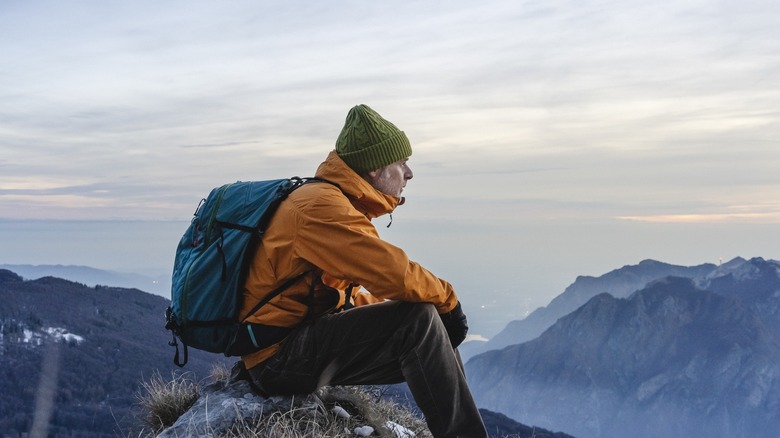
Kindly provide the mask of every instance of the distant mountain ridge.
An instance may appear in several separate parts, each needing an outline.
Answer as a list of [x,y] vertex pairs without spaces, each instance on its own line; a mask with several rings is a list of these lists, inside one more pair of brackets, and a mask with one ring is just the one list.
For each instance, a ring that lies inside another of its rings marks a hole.
[[[479,344],[463,352],[464,360],[483,352],[521,343],[534,339],[551,326],[560,318],[575,310],[597,294],[607,293],[617,298],[627,297],[632,293],[645,287],[649,282],[669,276],[688,278],[704,278],[719,268],[714,264],[705,264],[689,267],[674,265],[647,259],[636,265],[627,265],[598,277],[580,276],[569,286],[546,306],[536,309],[524,319],[509,322],[505,328],[487,342]],[[725,265],[743,263],[745,259],[736,258]]]
[[780,427],[780,262],[755,258],[750,260],[739,259],[692,278],[668,276],[654,281],[625,298],[617,298],[606,292],[598,294],[574,311],[562,317],[535,339],[475,356],[465,364],[470,384],[479,406],[506,414],[515,420],[555,430],[564,430],[578,437],[613,437],[704,436],[712,438],[776,437]]
[[99,285],[137,289],[165,297],[170,297],[170,287],[171,283],[170,274],[148,275],[133,273],[127,273],[98,269],[86,266],[72,265],[41,265],[19,264],[0,264],[0,269],[11,271],[28,280],[33,280],[45,277],[54,277],[84,284],[90,287]]

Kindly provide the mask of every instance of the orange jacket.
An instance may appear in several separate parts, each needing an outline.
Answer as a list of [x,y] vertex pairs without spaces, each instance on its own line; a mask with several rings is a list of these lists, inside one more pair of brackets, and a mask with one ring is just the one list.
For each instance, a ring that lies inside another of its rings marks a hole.
[[[287,280],[306,272],[312,272],[270,301],[246,321],[279,327],[295,327],[305,319],[309,310],[307,299],[312,281],[319,275],[322,283],[315,286],[313,309],[315,315],[326,313],[344,302],[346,289],[352,282],[361,286],[367,291],[354,287],[353,304],[357,306],[369,304],[387,299],[404,301],[433,303],[441,313],[449,312],[457,304],[457,297],[451,285],[409,259],[403,250],[382,240],[370,220],[393,211],[402,199],[380,193],[344,163],[333,150],[318,168],[315,176],[337,184],[309,183],[296,190],[279,206],[253,259],[245,285],[242,318],[268,293]],[[249,369],[271,356],[280,348],[277,344],[241,358]]]

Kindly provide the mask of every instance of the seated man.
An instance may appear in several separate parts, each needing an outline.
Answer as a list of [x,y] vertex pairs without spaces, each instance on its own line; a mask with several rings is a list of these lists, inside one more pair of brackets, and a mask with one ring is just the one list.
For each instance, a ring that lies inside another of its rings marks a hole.
[[309,393],[324,385],[390,384],[406,381],[434,437],[484,437],[488,436],[469,390],[456,347],[463,341],[469,328],[453,287],[413,261],[399,248],[381,240],[370,219],[392,212],[403,202],[402,191],[413,175],[406,161],[413,151],[405,134],[366,105],[351,108],[335,147],[314,175],[324,181],[309,183],[291,193],[278,209],[251,264],[245,286],[242,318],[271,291],[281,287],[286,289],[262,307],[246,321],[262,325],[256,337],[265,340],[265,348],[242,358],[255,386],[267,395]]

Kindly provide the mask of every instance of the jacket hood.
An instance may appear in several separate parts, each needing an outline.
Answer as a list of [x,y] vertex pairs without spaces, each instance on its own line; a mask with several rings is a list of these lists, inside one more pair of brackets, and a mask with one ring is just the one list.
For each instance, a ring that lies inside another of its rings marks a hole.
[[334,150],[330,152],[326,159],[317,169],[315,176],[337,184],[350,200],[354,207],[371,219],[394,211],[397,206],[403,203],[404,198],[387,195],[377,190],[347,165]]

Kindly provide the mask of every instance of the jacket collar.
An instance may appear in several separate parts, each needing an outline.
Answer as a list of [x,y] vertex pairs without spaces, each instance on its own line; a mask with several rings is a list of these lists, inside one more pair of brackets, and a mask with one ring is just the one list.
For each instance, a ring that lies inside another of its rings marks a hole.
[[337,184],[349,199],[353,206],[364,214],[370,219],[392,212],[396,207],[402,203],[402,198],[387,195],[377,190],[347,165],[334,150],[330,152],[326,159],[317,169],[315,176]]

